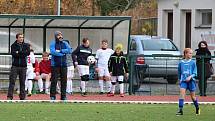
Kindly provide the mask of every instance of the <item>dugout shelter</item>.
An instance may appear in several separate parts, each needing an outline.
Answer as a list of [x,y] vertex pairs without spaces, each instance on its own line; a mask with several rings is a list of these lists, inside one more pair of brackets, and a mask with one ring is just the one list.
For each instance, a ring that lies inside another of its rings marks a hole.
[[90,41],[90,45],[93,50],[93,54],[100,46],[100,41],[103,39],[108,39],[110,48],[114,48],[115,43],[123,43],[123,51],[127,54],[127,46],[129,39],[131,23],[131,16],[67,16],[45,15],[0,15],[0,54],[10,54],[10,45],[15,41],[15,37],[16,33],[20,32],[24,33],[25,37],[25,42],[29,42],[32,43],[33,48],[35,51],[35,53],[41,53],[44,51],[49,51],[49,45],[50,41],[54,39],[54,32],[57,30],[62,31],[64,38],[70,41],[72,48],[75,48],[82,43],[81,42],[82,38],[87,37]]
[[[46,51],[49,52],[49,47],[50,41],[54,39],[54,32],[58,30],[62,32],[64,39],[69,40],[72,47],[74,49],[81,44],[82,38],[88,37],[90,41],[90,46],[93,50],[93,55],[100,46],[100,41],[106,38],[109,42],[109,47],[113,49],[116,43],[123,43],[123,49],[124,53],[127,53],[128,43],[130,34],[131,24],[131,16],[66,16],[60,15],[62,16],[50,15],[8,15],[2,14],[4,15],[0,15],[0,80],[8,80],[8,75],[11,64],[10,46],[16,39],[15,37],[16,33],[24,33],[25,38],[25,42],[31,43],[32,46],[37,57],[41,57],[42,52]],[[0,81],[0,90],[5,87],[5,90],[9,84]]]

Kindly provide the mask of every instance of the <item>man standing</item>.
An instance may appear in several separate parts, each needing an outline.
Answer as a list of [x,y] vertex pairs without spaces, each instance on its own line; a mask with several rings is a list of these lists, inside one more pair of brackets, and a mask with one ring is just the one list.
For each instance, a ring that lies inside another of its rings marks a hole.
[[9,85],[7,97],[8,100],[12,100],[13,98],[13,94],[15,83],[17,76],[18,75],[19,75],[20,91],[20,92],[19,96],[20,100],[25,100],[26,95],[25,92],[25,82],[26,78],[27,62],[27,57],[30,53],[30,48],[29,44],[25,43],[24,40],[24,35],[21,33],[17,33],[16,36],[16,40],[11,46],[12,64],[11,70],[10,72],[9,81],[10,79]]
[[67,78],[67,69],[66,54],[67,54],[71,53],[72,49],[71,48],[67,42],[63,41],[63,36],[61,32],[59,31],[54,32],[55,40],[51,41],[50,45],[51,61],[51,81],[50,98],[51,100],[55,100],[56,98],[56,89],[58,78],[58,76],[60,76],[61,86],[61,100],[67,100],[66,96]]

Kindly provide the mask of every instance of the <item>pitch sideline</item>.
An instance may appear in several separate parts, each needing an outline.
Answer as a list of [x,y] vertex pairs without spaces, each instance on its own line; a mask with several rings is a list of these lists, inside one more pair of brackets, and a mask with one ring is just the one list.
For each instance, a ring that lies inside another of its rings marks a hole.
[[[103,101],[87,100],[68,100],[64,101],[60,100],[53,100],[55,101],[51,100],[0,100],[1,103],[48,103],[46,102],[55,103],[99,103],[97,104],[102,103],[117,104],[178,104],[178,101]],[[215,102],[199,102],[199,104],[208,104],[215,105]],[[185,102],[185,104],[191,104],[194,102]]]

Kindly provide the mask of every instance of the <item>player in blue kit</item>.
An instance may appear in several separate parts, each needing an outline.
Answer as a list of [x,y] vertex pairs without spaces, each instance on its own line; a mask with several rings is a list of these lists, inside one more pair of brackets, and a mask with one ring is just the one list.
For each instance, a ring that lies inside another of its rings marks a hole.
[[178,115],[183,115],[183,108],[184,102],[186,91],[187,90],[191,91],[190,92],[190,95],[193,102],[195,106],[196,110],[196,115],[199,115],[200,113],[199,105],[195,94],[196,86],[195,78],[197,75],[197,68],[196,63],[193,59],[192,61],[192,53],[193,53],[192,49],[188,48],[185,48],[184,51],[184,55],[183,60],[181,60],[178,66],[178,78],[180,82],[180,89],[179,106],[179,111],[175,114]]

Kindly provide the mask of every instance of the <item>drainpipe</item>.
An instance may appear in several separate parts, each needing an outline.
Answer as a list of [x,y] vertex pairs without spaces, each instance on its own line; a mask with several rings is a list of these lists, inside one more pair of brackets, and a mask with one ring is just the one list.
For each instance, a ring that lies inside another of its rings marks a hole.
[[61,1],[62,0],[58,0],[58,6],[57,10],[57,14],[59,17],[61,13],[60,13]]

